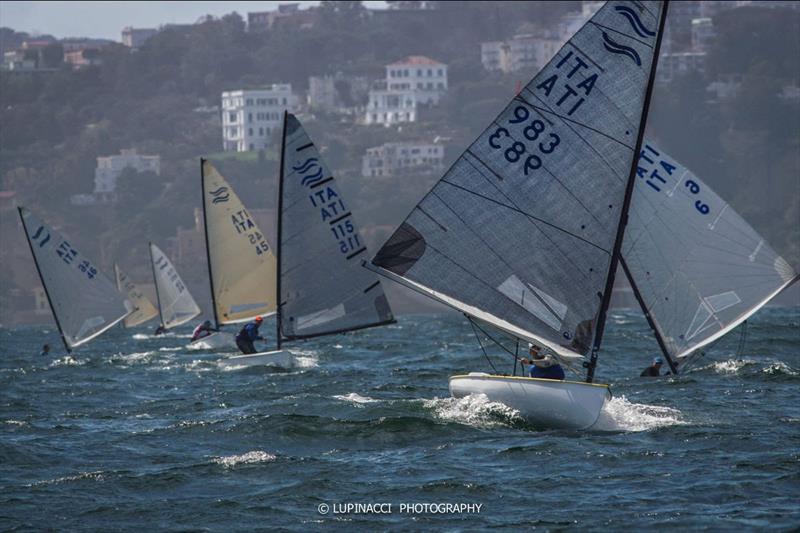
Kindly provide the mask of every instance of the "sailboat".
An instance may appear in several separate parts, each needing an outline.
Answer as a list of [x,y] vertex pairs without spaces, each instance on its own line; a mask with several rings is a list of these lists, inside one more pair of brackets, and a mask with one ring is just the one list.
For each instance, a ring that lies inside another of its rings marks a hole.
[[67,239],[45,224],[27,208],[19,207],[18,211],[35,264],[63,343],[68,353],[77,347],[88,342],[126,318],[133,309],[111,282],[89,259],[78,251]]
[[[257,316],[265,317],[275,313],[277,301],[275,280],[277,269],[276,259],[264,235],[231,186],[209,161],[201,159],[201,174],[205,236],[213,312],[216,327],[250,321]],[[190,346],[199,346],[210,349],[236,346],[233,335],[225,332],[218,332],[193,342]]]
[[151,261],[155,283],[158,309],[161,325],[164,330],[173,328],[186,323],[201,314],[201,310],[191,295],[169,259],[155,244],[149,243]]
[[367,249],[359,234],[352,214],[344,200],[335,179],[322,159],[318,150],[296,117],[286,112],[284,116],[279,177],[276,251],[277,265],[276,290],[280,303],[276,312],[276,350],[263,355],[257,354],[232,357],[221,362],[226,366],[257,364],[262,357],[274,357],[288,353],[283,347],[283,342],[341,333],[394,323],[394,317],[378,277],[360,267],[360,259],[367,256]]
[[450,377],[450,392],[457,398],[478,392],[514,408],[533,423],[549,427],[586,428],[594,424],[610,394],[608,385],[593,383],[634,184],[668,3],[651,1],[609,1],[596,12],[521,91],[431,189],[366,267],[464,313],[470,321],[480,321],[524,341],[548,348],[557,359],[567,363],[582,362],[586,369],[585,381],[562,381],[479,373]]
[[124,319],[123,324],[125,328],[131,328],[142,324],[159,315],[158,311],[149,299],[143,294],[141,290],[115,262],[114,266],[117,289],[125,295],[135,308],[133,312]]
[[637,178],[620,262],[672,373],[677,374],[701,350],[741,324],[776,296],[798,280],[798,275],[785,259],[779,256],[753,228],[705,183],[653,142],[645,142],[637,165]]

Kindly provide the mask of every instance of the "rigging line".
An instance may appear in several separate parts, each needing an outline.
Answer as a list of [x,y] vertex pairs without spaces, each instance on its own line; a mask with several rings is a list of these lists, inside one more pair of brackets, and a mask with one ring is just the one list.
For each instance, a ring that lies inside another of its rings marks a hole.
[[473,326],[473,328],[476,328],[499,347],[504,351],[513,357],[517,358],[517,356],[507,348],[503,344],[493,337],[476,323],[470,316],[465,313],[463,314],[469,319]]
[[516,212],[531,219],[538,221],[552,228],[568,235],[589,245],[600,250],[606,254],[610,254],[609,251],[594,243],[577,235],[544,220],[536,217],[526,212],[479,193],[471,190],[442,178],[439,183],[445,183],[451,186],[484,199],[488,201]]
[[626,37],[643,45],[651,49],[652,49],[652,45],[649,44],[637,38],[627,34],[621,31],[599,23],[590,20],[588,23]]
[[737,350],[737,359],[742,357],[747,339],[748,329],[748,323],[746,319],[742,324],[741,333],[739,343]]
[[472,319],[467,314],[463,314],[468,320],[472,326],[473,332],[485,357],[495,374],[496,375],[500,375],[493,363],[489,357],[475,328],[475,325]]

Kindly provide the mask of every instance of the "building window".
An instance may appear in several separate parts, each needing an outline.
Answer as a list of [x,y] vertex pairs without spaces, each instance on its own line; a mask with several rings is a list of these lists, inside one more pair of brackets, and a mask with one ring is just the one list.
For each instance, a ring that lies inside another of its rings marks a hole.
[[251,123],[253,122],[253,117],[252,113],[248,113],[248,122]]
[[252,128],[248,128],[248,135],[251,136],[253,135],[253,130]]
[[231,112],[230,114],[229,112],[229,122],[231,123],[235,123],[236,121],[236,113]]
[[259,134],[260,136],[264,136],[264,129],[265,128],[261,127],[259,129]]
[[250,143],[249,148],[250,151],[253,151],[254,149],[254,144],[252,143]]
[[438,76],[442,76],[443,74],[443,69],[438,69]]

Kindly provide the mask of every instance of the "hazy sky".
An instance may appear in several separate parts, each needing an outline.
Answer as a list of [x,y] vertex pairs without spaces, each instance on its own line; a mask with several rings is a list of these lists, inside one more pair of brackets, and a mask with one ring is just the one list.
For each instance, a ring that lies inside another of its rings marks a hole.
[[[120,40],[122,28],[126,26],[141,27],[154,27],[167,23],[193,23],[200,17],[208,14],[218,16],[235,11],[245,18],[247,12],[272,10],[282,3],[299,3],[303,5],[316,5],[317,1],[282,2],[276,1],[229,1],[225,2],[207,1],[65,1],[1,1],[0,6],[0,25],[31,33],[50,34],[56,37],[93,37]],[[377,1],[367,1],[369,7],[382,7],[385,2]]]

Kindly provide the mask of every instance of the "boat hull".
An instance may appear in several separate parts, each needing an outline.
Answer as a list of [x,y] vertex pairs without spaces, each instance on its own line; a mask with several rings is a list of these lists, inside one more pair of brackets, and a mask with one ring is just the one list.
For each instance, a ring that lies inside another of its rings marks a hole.
[[284,368],[291,368],[293,365],[293,356],[288,350],[278,350],[277,351],[263,352],[251,354],[235,356],[220,360],[218,363],[221,368],[235,368],[259,366],[270,366]]
[[217,332],[205,337],[204,337],[192,342],[188,346],[189,349],[202,350],[211,350],[229,348],[236,348],[235,338],[233,334],[225,332]]
[[595,424],[604,405],[612,397],[608,385],[534,378],[492,375],[483,373],[471,373],[467,375],[452,376],[448,382],[452,397],[461,398],[473,394],[484,394],[490,401],[502,403],[517,410],[527,420],[536,425],[551,428],[576,429],[586,429]]

